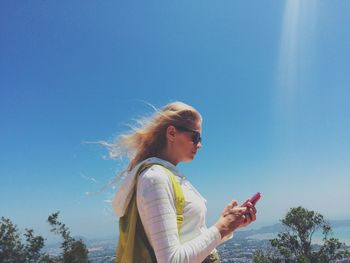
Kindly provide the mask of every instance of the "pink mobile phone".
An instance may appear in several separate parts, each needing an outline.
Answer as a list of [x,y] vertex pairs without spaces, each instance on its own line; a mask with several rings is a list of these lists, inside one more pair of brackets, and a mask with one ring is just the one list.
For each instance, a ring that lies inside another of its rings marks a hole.
[[242,204],[241,206],[245,206],[248,202],[250,202],[255,206],[257,202],[258,202],[261,197],[262,196],[260,192],[257,192],[256,194]]

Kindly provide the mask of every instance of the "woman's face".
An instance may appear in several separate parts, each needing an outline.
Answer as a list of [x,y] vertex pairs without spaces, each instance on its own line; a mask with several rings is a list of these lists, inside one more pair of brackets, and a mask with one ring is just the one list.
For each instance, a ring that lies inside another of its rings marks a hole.
[[173,146],[173,150],[176,155],[178,162],[185,162],[192,161],[194,158],[198,150],[202,146],[200,141],[198,142],[197,142],[200,137],[199,138],[201,131],[201,122],[198,121],[194,126],[193,128],[183,127],[175,127],[176,132],[176,136],[174,138]]

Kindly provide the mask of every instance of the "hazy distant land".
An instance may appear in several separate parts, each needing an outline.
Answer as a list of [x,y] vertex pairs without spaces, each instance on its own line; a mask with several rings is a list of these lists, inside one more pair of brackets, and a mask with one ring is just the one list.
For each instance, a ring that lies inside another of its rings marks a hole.
[[[275,224],[254,229],[237,231],[232,239],[219,246],[218,250],[224,262],[251,262],[254,251],[258,249],[265,249],[269,244],[269,239],[276,237],[278,232],[282,231],[283,227],[281,223],[277,223]],[[114,259],[117,241],[117,237],[113,238],[97,239],[86,239],[83,237],[75,237],[80,238],[85,242],[89,250],[89,257],[92,262],[114,262]],[[347,243],[347,249],[350,249],[350,220],[335,220],[330,222],[334,233],[334,237],[339,238],[340,241]],[[46,246],[45,251],[51,254],[56,255],[60,253],[60,244],[54,244]],[[338,229],[345,229],[345,236],[346,240],[342,239],[339,233],[344,233],[344,231],[339,232]],[[317,240],[317,234],[315,233],[316,242]]]

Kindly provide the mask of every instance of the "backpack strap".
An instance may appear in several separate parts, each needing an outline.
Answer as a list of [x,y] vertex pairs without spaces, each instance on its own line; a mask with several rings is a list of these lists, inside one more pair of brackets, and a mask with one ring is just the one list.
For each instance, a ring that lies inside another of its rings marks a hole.
[[185,201],[183,191],[181,186],[177,180],[174,175],[170,170],[163,166],[162,166],[167,173],[171,181],[173,187],[175,199],[175,205],[177,217],[177,220],[178,234],[180,238],[180,229],[184,219],[183,215],[184,205]]
[[157,262],[155,254],[150,244],[143,227],[138,211],[136,197],[137,177],[146,169],[154,165],[162,166],[168,175],[171,181],[173,187],[175,199],[175,203],[177,218],[178,234],[180,239],[180,228],[183,221],[184,195],[181,187],[173,173],[161,164],[152,163],[150,164],[145,164],[140,167],[137,172],[135,191],[134,191],[124,216],[119,219],[119,236],[115,260],[115,263],[137,263],[141,262],[148,263],[153,263]]
[[175,205],[177,217],[177,222],[178,234],[180,238],[180,229],[184,219],[183,214],[185,200],[182,188],[181,186],[175,177],[175,175],[167,168],[164,165],[156,163],[149,163],[151,164],[146,164],[141,166],[136,174],[140,175],[145,169],[149,168],[154,165],[157,165],[162,167],[168,175],[172,185],[174,193],[175,199]]

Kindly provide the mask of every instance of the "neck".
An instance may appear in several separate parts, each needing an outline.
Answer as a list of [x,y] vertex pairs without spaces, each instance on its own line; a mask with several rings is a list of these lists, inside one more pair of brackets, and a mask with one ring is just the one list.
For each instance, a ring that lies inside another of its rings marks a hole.
[[157,157],[167,161],[171,163],[176,166],[178,164],[178,160],[172,155],[168,148],[167,148],[161,152],[157,155]]

